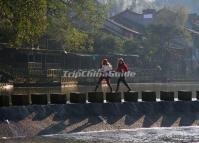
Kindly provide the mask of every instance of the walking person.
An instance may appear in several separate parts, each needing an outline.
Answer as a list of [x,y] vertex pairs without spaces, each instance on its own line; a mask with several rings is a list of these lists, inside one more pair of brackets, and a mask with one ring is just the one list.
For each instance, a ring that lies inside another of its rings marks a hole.
[[117,82],[117,85],[116,92],[118,92],[120,84],[120,82],[123,82],[124,84],[128,89],[127,93],[128,92],[132,90],[131,89],[127,83],[125,79],[125,72],[128,72],[128,68],[127,63],[126,65],[123,59],[124,58],[120,58],[118,61],[118,66],[116,71],[120,73],[120,76]]
[[109,87],[111,92],[112,92],[112,88],[110,84],[110,73],[112,70],[112,66],[108,61],[107,59],[103,59],[101,65],[101,70],[100,68],[101,75],[99,79],[95,88],[95,92],[96,92],[100,84],[103,80],[106,80],[106,82]]

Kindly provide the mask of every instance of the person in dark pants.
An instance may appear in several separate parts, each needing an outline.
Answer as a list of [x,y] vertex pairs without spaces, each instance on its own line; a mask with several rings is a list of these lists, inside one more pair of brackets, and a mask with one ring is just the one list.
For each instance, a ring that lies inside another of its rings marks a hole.
[[123,59],[124,58],[120,58],[118,61],[118,66],[116,71],[120,73],[120,76],[117,82],[117,85],[116,92],[118,92],[120,84],[120,82],[123,82],[124,84],[128,89],[127,93],[128,92],[132,90],[131,89],[127,83],[125,79],[125,77],[124,73],[127,72],[128,72],[128,68],[127,63],[126,65]]
[[110,84],[110,74],[112,70],[112,66],[108,61],[107,59],[103,59],[101,66],[100,73],[101,71],[101,75],[99,79],[95,88],[95,92],[96,92],[99,86],[102,81],[102,80],[106,80],[107,84],[109,87],[111,92],[112,92],[112,88]]

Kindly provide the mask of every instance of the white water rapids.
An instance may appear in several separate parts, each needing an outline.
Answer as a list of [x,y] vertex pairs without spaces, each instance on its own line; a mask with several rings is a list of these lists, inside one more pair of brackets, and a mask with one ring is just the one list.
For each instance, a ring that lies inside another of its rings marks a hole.
[[44,135],[39,137],[25,138],[21,137],[17,138],[7,138],[3,137],[0,141],[0,142],[7,143],[30,143],[28,142],[35,143],[94,143],[111,143],[115,142],[120,143],[169,143],[194,143],[199,142],[199,127],[195,127],[191,126],[192,127],[179,127],[173,128],[175,127],[153,128],[128,129],[116,130],[103,131],[81,132],[65,134],[60,134]]
[[149,128],[133,129],[129,130],[127,129],[119,130],[105,131],[87,132],[83,132],[68,134],[47,135],[43,137],[52,138],[56,138],[65,140],[68,139],[72,139],[86,141],[91,142],[95,141],[96,142],[131,142],[135,143],[146,142],[156,142],[160,143],[173,142],[188,142],[186,143],[195,142],[199,142],[199,127],[180,127],[174,128],[169,127],[165,128]]

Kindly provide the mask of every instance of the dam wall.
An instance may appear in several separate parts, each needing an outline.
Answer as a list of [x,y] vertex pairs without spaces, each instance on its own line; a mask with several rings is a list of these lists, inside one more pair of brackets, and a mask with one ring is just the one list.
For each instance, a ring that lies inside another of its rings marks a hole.
[[97,96],[93,93],[85,94],[87,93],[72,93],[68,100],[64,94],[59,95],[59,94],[48,95],[44,94],[35,94],[31,96],[22,96],[18,98],[19,95],[11,96],[11,104],[1,107],[0,108],[0,137],[36,136],[52,134],[56,134],[80,132],[89,131],[106,130],[129,129],[139,128],[162,127],[194,126],[199,126],[199,103],[196,97],[194,100],[192,97],[192,92],[188,91],[178,91],[177,96],[172,92],[164,92],[160,93],[160,98],[157,97],[154,91],[143,91],[141,97],[137,92],[121,93],[97,93]]
[[122,92],[109,92],[105,93],[101,92],[91,92],[85,93],[77,92],[73,92],[68,95],[60,93],[55,93],[49,94],[45,93],[23,94],[1,95],[0,96],[0,107],[7,106],[16,106],[38,105],[59,104],[65,104],[78,103],[82,104],[93,103],[111,103],[132,102],[147,102],[168,101],[195,101],[199,100],[199,93],[198,91],[194,92],[186,90],[181,90],[176,92],[168,91],[159,91],[161,92],[147,90],[140,92],[135,91],[120,93]]

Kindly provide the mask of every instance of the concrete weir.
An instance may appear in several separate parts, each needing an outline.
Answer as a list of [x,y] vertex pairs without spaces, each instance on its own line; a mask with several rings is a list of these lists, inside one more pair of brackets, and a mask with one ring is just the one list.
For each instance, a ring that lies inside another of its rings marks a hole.
[[70,102],[73,103],[86,103],[86,93],[73,92],[75,93],[70,93]]
[[66,104],[67,101],[66,94],[54,93],[55,94],[50,94],[50,103],[53,104]]
[[178,91],[178,100],[185,101],[191,101],[192,99],[192,91]]
[[121,102],[121,92],[115,92],[117,93],[108,92],[110,93],[106,93],[106,101],[109,102]]
[[174,101],[175,93],[170,91],[161,91],[160,94],[160,100],[163,101]]
[[139,94],[138,96],[139,93],[135,91],[130,91],[132,92],[124,92],[124,101],[127,102],[137,102],[138,100],[138,98]]
[[144,127],[146,128],[153,127],[167,127],[186,126],[190,126],[199,125],[199,102],[195,101],[179,101],[175,102],[134,102],[112,103],[100,103],[78,104],[67,104],[59,105],[61,104],[53,105],[37,105],[19,106],[1,107],[0,110],[1,115],[0,118],[0,137],[21,136],[30,136],[51,134],[74,133],[72,132],[91,131],[104,130],[125,129],[140,128]]
[[48,103],[47,94],[39,93],[35,94],[31,94],[31,98],[32,104],[41,105],[47,105]]
[[152,91],[143,91],[142,94],[142,101],[149,102],[155,102],[156,100],[156,92]]
[[9,96],[5,95],[1,95],[0,98],[0,107],[5,106],[9,106]]
[[13,106],[17,106],[30,105],[30,102],[29,95],[23,94],[25,95],[21,94],[13,94],[15,95],[11,95],[11,99],[12,103]]
[[85,104],[90,103],[119,103],[124,101],[125,102],[155,102],[162,101],[171,101],[169,102],[175,101],[178,97],[177,101],[191,101],[196,99],[199,100],[199,90],[198,92],[197,90],[195,95],[193,91],[189,91],[183,90],[177,92],[171,91],[161,91],[158,95],[158,91],[153,91],[148,90],[140,92],[134,91],[133,91],[121,93],[122,92],[110,92],[106,93],[100,92],[90,92],[86,93],[76,92],[70,93],[69,99],[67,103],[67,96],[66,94],[58,93],[47,94],[43,93],[35,93],[30,95],[26,94],[14,94],[10,96],[1,95],[0,98],[0,106],[24,106],[32,104],[38,105],[57,104],[79,103]]
[[89,92],[88,95],[88,102],[95,103],[103,103],[104,101],[104,93],[102,92]]

